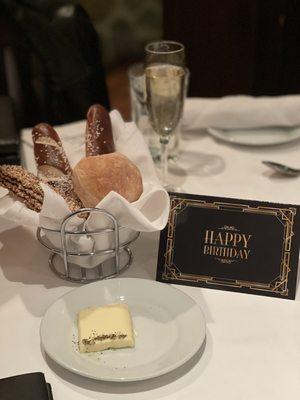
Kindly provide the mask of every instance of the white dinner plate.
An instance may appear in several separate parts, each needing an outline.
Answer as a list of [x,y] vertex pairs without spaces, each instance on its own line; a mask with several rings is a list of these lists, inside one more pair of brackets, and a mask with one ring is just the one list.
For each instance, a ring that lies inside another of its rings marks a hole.
[[[49,307],[41,323],[40,333],[42,345],[47,354],[60,365],[73,372],[84,376],[100,380],[113,381],[131,381],[142,380],[162,375],[180,366],[190,359],[200,348],[205,338],[205,319],[199,306],[187,295],[181,291],[169,285],[149,280],[130,278],[120,278],[96,282],[75,289],[66,294]],[[125,302],[129,307],[133,320],[136,335],[135,348],[130,348],[115,350],[108,350],[97,353],[80,354],[77,348],[77,314],[81,309],[91,306],[99,306],[117,302]]]
[[212,128],[208,128],[208,132],[214,137],[225,142],[242,145],[255,146],[260,146],[275,145],[287,143],[294,141],[300,138],[300,126],[296,127],[271,127],[265,128],[245,129],[225,130]]

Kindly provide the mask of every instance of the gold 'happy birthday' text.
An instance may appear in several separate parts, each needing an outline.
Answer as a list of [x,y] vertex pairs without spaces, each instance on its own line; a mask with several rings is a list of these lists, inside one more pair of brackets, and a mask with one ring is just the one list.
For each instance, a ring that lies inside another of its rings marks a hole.
[[205,235],[205,242],[203,252],[206,256],[207,255],[226,258],[231,259],[235,259],[248,260],[250,252],[249,246],[249,242],[252,236],[251,234],[245,234],[234,232],[219,232],[212,230],[206,230]]

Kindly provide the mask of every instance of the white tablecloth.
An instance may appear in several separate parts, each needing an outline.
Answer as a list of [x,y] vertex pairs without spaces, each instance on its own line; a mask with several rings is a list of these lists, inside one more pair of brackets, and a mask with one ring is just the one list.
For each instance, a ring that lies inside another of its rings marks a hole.
[[[111,400],[126,399],[131,400],[156,399],[175,400],[179,399],[202,400],[228,399],[245,400],[268,399],[277,400],[298,398],[300,391],[300,295],[293,301],[207,289],[180,286],[181,290],[189,294],[203,309],[207,322],[207,338],[204,350],[182,367],[164,376],[144,382],[121,384],[94,381],[73,374],[58,366],[44,354],[40,346],[39,327],[42,316],[51,303],[77,285],[60,280],[49,269],[47,263],[48,253],[35,239],[35,234],[29,229],[19,227],[0,233],[0,316],[1,320],[0,337],[1,348],[0,377],[36,371],[44,372],[53,389],[54,400],[75,400],[92,399]],[[184,135],[182,142],[183,153],[179,165],[188,165],[188,172],[178,168],[172,180],[187,192],[192,193],[274,201],[289,203],[300,203],[300,178],[285,178],[276,176],[261,163],[264,158],[300,166],[300,142],[271,148],[249,148],[235,147],[216,141],[200,131]],[[133,245],[134,261],[132,266],[123,276],[154,279],[158,244],[158,234],[145,234]]]

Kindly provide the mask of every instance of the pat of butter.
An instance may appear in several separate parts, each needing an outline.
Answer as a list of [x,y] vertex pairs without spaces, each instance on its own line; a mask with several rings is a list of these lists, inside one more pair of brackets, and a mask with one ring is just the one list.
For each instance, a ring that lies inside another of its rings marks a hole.
[[121,304],[111,304],[100,307],[93,307],[81,310],[78,314],[78,327],[79,351],[83,353],[86,352],[95,352],[104,350],[110,348],[115,348],[134,347],[134,337],[132,319],[127,305],[119,303]]

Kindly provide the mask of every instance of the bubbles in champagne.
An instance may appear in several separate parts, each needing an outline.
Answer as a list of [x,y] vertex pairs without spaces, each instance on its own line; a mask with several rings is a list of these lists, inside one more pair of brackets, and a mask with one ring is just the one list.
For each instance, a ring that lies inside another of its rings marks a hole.
[[168,64],[156,64],[146,68],[145,72],[146,78],[147,100],[147,104],[150,122],[155,131],[161,136],[170,136],[174,131],[178,124],[182,114],[185,88],[184,89],[185,70],[181,67]]

